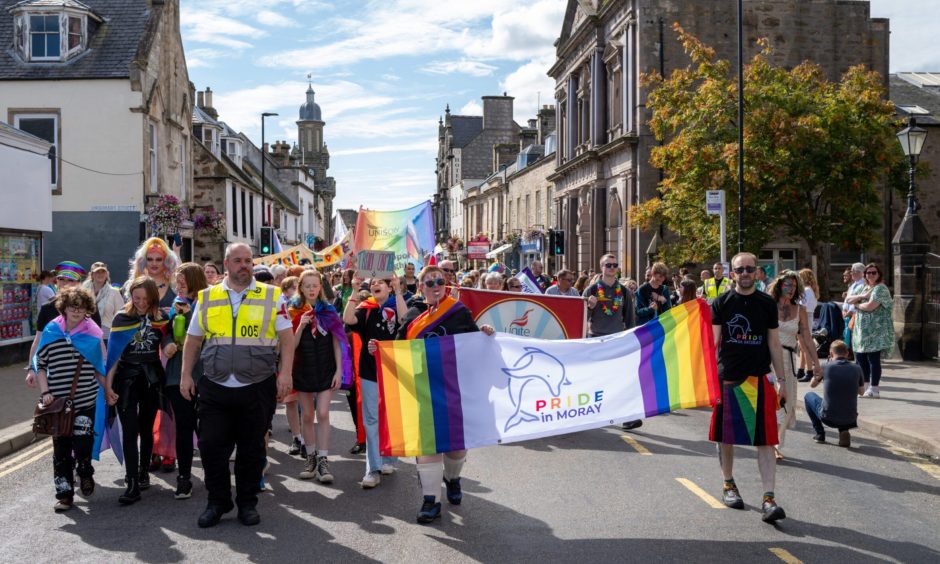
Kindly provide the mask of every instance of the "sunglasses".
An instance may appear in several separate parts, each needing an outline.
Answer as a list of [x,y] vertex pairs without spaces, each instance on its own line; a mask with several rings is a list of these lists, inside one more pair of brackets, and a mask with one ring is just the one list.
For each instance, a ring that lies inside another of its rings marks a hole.
[[426,286],[424,287],[431,288],[437,286],[441,287],[446,285],[446,281],[442,278],[436,278],[438,279],[427,280],[422,283]]
[[879,273],[880,272],[873,270],[869,270],[871,271],[867,271],[863,274],[868,275],[878,275]]
[[738,274],[742,274],[746,272],[748,273],[752,273],[756,272],[757,268],[756,266],[740,266],[742,267],[737,267],[733,269],[733,273],[734,272]]
[[606,268],[618,268],[620,264],[616,263],[605,263],[604,266]]
[[456,271],[455,269],[450,269],[442,268],[441,270],[446,273],[454,274]]

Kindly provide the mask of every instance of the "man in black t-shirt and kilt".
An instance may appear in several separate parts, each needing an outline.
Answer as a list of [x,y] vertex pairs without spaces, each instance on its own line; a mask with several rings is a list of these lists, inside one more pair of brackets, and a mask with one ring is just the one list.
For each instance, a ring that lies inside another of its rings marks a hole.
[[785,388],[781,387],[779,395],[775,388],[776,377],[769,373],[772,363],[774,375],[782,374],[782,351],[778,334],[778,320],[776,304],[769,295],[755,291],[757,257],[750,253],[738,253],[732,260],[731,266],[736,286],[716,298],[712,304],[712,329],[717,352],[718,374],[721,385],[721,395],[712,415],[709,439],[718,443],[719,457],[724,479],[722,502],[729,507],[743,510],[744,504],[733,478],[734,445],[751,445],[757,447],[759,469],[763,485],[762,520],[772,522],[785,518],[785,511],[776,504],[774,493],[775,465],[773,446],[778,443],[775,411],[787,401]]

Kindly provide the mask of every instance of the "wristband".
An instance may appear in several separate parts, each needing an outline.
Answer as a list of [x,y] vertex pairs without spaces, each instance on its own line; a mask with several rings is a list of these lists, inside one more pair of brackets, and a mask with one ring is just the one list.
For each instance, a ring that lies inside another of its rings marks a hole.
[[45,395],[51,395],[51,392],[49,391],[43,391],[45,392],[41,392],[40,397],[43,397]]

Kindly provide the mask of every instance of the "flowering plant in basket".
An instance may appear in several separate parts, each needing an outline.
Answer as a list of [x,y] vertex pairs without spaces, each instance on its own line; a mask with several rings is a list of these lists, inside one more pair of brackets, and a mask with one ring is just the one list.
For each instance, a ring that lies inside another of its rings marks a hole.
[[181,228],[182,222],[189,218],[187,211],[175,196],[169,195],[162,195],[151,205],[147,208],[148,224],[154,233],[168,235],[178,233]]

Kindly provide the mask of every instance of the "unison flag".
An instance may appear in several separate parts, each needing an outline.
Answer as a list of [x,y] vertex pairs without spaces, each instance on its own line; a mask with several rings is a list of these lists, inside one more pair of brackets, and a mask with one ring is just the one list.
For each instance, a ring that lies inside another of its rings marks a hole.
[[521,282],[523,292],[528,293],[539,294],[543,293],[539,285],[531,271],[528,267],[525,267],[514,277]]
[[489,337],[479,332],[426,339],[380,342],[378,350],[380,452],[384,456],[417,456],[519,441],[591,429],[677,410],[714,404],[718,396],[717,370],[712,335],[710,310],[703,299],[677,306],[642,327],[609,336],[574,340],[540,340],[499,333]]
[[360,208],[355,231],[355,251],[372,250],[393,251],[396,255],[396,270],[403,270],[405,263],[413,263],[417,269],[423,268],[426,255],[433,253],[435,242],[431,203],[427,201],[416,206],[404,210],[390,211],[379,211]]

